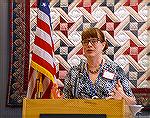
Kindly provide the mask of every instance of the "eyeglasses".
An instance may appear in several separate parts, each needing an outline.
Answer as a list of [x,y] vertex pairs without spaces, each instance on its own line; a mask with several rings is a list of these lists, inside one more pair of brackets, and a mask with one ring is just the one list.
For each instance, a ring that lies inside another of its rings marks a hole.
[[88,39],[84,39],[84,40],[80,42],[84,45],[88,45],[89,43],[89,41],[92,45],[96,45],[98,42],[99,41],[101,40],[97,40],[100,38],[89,38],[91,39],[86,40]]

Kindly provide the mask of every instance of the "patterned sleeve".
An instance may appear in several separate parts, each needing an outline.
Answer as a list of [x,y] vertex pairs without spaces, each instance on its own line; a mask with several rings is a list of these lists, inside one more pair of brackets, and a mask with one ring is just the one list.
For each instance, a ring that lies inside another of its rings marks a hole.
[[129,85],[129,81],[126,76],[124,70],[120,67],[118,66],[116,69],[117,73],[118,77],[117,75],[117,80],[121,80],[120,81],[123,87],[123,89],[126,95],[132,97],[130,96],[134,96],[131,89]]
[[64,98],[71,99],[73,96],[71,90],[72,92],[72,90],[71,86],[72,88],[71,83],[71,79],[70,74],[71,76],[70,72],[70,70],[67,75],[66,75],[64,79],[65,79],[64,82],[64,89],[63,87]]

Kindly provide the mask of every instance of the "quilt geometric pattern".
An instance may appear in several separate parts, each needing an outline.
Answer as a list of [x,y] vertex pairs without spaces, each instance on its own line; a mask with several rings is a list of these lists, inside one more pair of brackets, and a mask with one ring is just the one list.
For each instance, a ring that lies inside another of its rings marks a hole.
[[[51,14],[51,18],[53,34],[53,39],[55,43],[55,56],[57,67],[57,78],[63,81],[65,75],[70,68],[70,67],[79,63],[80,59],[85,58],[83,55],[83,51],[81,43],[81,33],[84,28],[93,27],[99,28],[99,29],[103,30],[107,41],[108,41],[109,46],[105,56],[103,57],[112,60],[118,63],[124,70],[129,78],[131,87],[134,88],[150,88],[150,56],[149,58],[150,52],[150,17],[148,9],[150,8],[150,3],[145,0],[60,0],[51,0],[50,3]],[[36,26],[37,11],[36,4],[36,0],[30,0],[30,29],[31,27],[30,36],[30,51],[32,51],[32,45],[34,41]]]
[[[106,39],[109,43],[109,47],[106,53],[105,58],[110,59],[116,62],[123,68],[130,79],[130,83],[132,87],[137,87],[141,88],[150,87],[150,83],[147,79],[150,75],[150,66],[148,53],[149,51],[150,41],[149,26],[148,22],[149,18],[148,13],[148,2],[144,1],[140,1],[132,0],[134,1],[123,0],[125,1],[119,0],[102,0],[98,1],[94,0],[63,0],[59,1],[55,0],[51,0],[50,5],[51,11],[51,15],[53,34],[53,38],[55,42],[55,56],[57,63],[57,68],[60,72],[58,78],[63,79],[62,75],[60,75],[61,71],[67,71],[72,66],[79,63],[79,59],[84,58],[83,54],[81,42],[81,33],[84,28],[91,27],[96,27],[103,30],[105,34]],[[30,22],[31,28],[31,47],[34,40],[34,36],[36,28],[36,19],[37,13],[36,2],[33,1],[30,3],[31,7],[31,12],[30,16],[31,18]]]

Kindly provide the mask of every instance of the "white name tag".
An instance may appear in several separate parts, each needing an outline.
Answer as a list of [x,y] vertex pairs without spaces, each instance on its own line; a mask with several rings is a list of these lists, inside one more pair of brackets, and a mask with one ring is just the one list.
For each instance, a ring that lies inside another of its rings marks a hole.
[[110,72],[106,70],[105,70],[103,74],[103,77],[109,79],[113,80],[115,75],[115,74]]

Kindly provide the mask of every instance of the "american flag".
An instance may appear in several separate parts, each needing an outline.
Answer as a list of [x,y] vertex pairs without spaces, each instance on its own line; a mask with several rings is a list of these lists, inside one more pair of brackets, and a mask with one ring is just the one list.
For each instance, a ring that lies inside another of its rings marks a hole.
[[56,78],[56,66],[54,62],[54,43],[52,39],[51,32],[51,25],[50,14],[49,1],[47,0],[38,0],[37,6],[38,4],[37,23],[36,32],[35,37],[32,55],[31,62],[29,80],[28,85],[27,98],[50,98],[51,88]]

